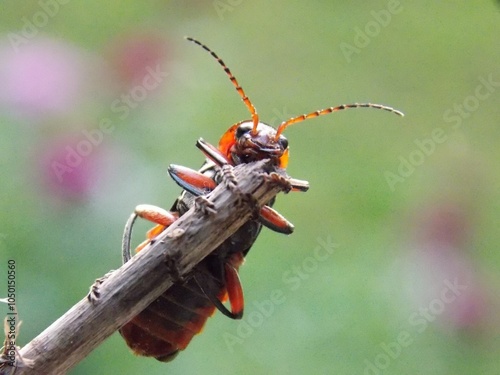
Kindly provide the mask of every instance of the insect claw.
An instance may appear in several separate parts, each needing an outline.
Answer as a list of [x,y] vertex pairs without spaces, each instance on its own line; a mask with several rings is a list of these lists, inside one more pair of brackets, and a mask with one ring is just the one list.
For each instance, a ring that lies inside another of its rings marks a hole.
[[274,172],[273,172],[268,175],[264,175],[266,176],[264,177],[269,179],[280,187],[281,187],[284,192],[287,193],[292,190],[293,186],[288,178],[278,173]]
[[233,192],[237,190],[237,179],[234,173],[234,167],[228,164],[224,164],[221,169],[222,173],[222,177],[227,187]]
[[195,207],[202,212],[203,215],[207,216],[216,214],[217,212],[214,207],[215,207],[213,203],[209,201],[206,197],[202,196],[198,196],[195,200]]
[[101,294],[100,289],[100,287],[104,282],[114,271],[115,270],[110,270],[110,271],[103,276],[103,277],[96,279],[94,283],[91,285],[89,293],[87,295],[87,299],[91,304],[95,306],[100,298]]
[[[21,348],[11,341],[12,337],[12,329],[6,316],[4,322],[4,332],[5,338],[3,347],[0,348],[1,353],[0,356],[0,375],[14,375],[17,371],[17,369],[25,367],[32,368],[35,362],[34,360],[22,356],[19,351]],[[22,321],[20,321],[13,327],[15,333],[19,335],[20,328]],[[14,304],[15,315],[18,314]]]

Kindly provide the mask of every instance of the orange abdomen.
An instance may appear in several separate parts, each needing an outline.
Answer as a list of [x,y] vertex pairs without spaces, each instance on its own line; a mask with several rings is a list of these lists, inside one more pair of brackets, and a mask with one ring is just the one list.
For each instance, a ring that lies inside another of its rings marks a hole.
[[[193,337],[201,331],[206,321],[215,311],[215,307],[205,295],[193,279],[183,284],[175,284],[142,312],[121,328],[120,332],[129,347],[138,355],[153,357],[161,361],[167,362],[173,360],[180,350],[185,349]],[[220,299],[224,299],[226,291],[222,285],[218,294]]]

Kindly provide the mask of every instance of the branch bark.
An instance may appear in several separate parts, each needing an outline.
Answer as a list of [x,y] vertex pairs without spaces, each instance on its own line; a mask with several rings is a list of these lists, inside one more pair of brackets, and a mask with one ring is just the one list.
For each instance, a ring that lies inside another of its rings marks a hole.
[[[100,298],[95,306],[85,298],[80,301],[20,351],[21,357],[33,360],[32,367],[18,367],[15,374],[64,374],[119,328],[144,309],[174,283],[165,262],[169,254],[178,254],[178,268],[181,275],[186,275],[206,256],[247,221],[255,211],[255,205],[248,201],[241,201],[239,193],[232,192],[222,183],[207,197],[217,212],[207,217],[201,210],[191,209],[160,235],[158,239],[109,276],[100,287]],[[264,162],[250,164],[237,166],[234,171],[241,193],[251,195],[259,205],[265,204],[284,188],[280,183],[267,172]]]

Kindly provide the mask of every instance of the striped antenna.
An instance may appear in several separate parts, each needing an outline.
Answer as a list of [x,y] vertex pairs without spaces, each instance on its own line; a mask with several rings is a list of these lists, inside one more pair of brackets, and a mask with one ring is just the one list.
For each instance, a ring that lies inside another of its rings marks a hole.
[[368,103],[354,103],[352,104],[340,105],[335,107],[331,107],[320,110],[315,111],[308,114],[304,114],[296,117],[291,118],[281,123],[276,132],[275,140],[277,140],[283,131],[289,126],[296,123],[301,122],[308,119],[317,117],[335,112],[342,110],[353,108],[372,108],[379,109],[391,112],[401,116],[405,115],[400,111],[390,107],[384,105]]
[[239,84],[237,80],[223,61],[218,55],[205,45],[197,40],[190,37],[184,37],[188,40],[198,45],[211,54],[223,68],[225,72],[235,87],[242,100],[247,107],[251,115],[253,125],[252,133],[254,136],[257,132],[257,126],[259,122],[259,117],[255,107],[254,106],[246,95],[243,89]]

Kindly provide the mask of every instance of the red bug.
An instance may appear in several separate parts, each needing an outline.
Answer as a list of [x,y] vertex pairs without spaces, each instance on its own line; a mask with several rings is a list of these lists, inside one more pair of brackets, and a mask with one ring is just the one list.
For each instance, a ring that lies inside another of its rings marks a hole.
[[[208,317],[214,313],[216,308],[231,319],[241,319],[244,307],[243,291],[238,274],[238,269],[257,237],[263,225],[275,231],[287,234],[293,233],[293,225],[272,208],[273,200],[261,208],[258,219],[251,219],[202,261],[185,281],[176,283],[138,315],[120,329],[121,334],[130,348],[138,355],[154,357],[159,360],[167,362],[173,359],[180,351],[185,349],[194,335],[200,332]],[[250,113],[252,119],[239,122],[231,126],[222,136],[217,148],[199,138],[197,145],[208,159],[199,171],[171,164],[168,173],[184,190],[169,211],[155,206],[140,205],[135,208],[135,215],[127,225],[124,239],[123,262],[130,260],[130,234],[134,220],[138,216],[158,224],[147,233],[147,239],[135,251],[139,251],[195,204],[196,197],[202,196],[216,187],[225,177],[223,171],[226,167],[265,159],[269,159],[277,168],[286,168],[288,161],[288,140],[281,134],[288,126],[308,119],[346,109],[363,107],[381,109],[403,116],[402,112],[383,105],[367,103],[357,103],[326,108],[286,120],[276,129],[260,121],[256,109],[225,63],[205,45],[192,38],[186,38],[210,53],[224,69]],[[292,180],[292,191],[306,191],[309,185],[304,181]],[[222,303],[229,299],[230,310]]]

